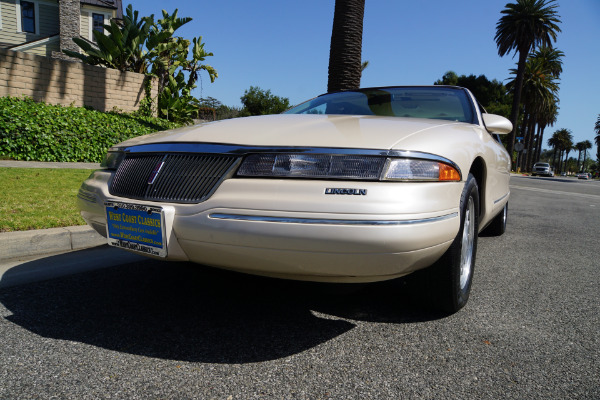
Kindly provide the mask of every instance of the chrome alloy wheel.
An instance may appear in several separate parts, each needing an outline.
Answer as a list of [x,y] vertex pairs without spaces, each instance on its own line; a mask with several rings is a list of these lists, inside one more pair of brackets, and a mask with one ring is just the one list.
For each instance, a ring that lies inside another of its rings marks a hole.
[[475,224],[474,220],[475,216],[475,205],[472,197],[469,196],[464,218],[462,240],[460,266],[460,292],[468,290],[468,287],[473,268],[472,264],[474,251],[475,229]]

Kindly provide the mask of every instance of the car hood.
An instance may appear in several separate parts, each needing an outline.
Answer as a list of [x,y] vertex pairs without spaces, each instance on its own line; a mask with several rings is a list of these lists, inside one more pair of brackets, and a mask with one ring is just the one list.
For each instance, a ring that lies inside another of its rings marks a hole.
[[201,124],[134,138],[124,142],[119,146],[132,146],[146,144],[171,143],[212,143],[255,146],[350,148],[375,149],[392,149],[400,147],[408,140],[425,132],[432,133],[440,129],[472,129],[473,125],[459,122],[409,118],[369,116],[329,115],[297,115],[281,114],[231,119]]

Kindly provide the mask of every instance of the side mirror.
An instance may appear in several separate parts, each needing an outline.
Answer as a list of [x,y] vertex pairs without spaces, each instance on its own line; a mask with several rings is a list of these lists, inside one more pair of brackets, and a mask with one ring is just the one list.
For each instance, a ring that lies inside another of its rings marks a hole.
[[507,134],[511,132],[513,128],[512,124],[507,118],[497,115],[484,113],[482,115],[484,124],[487,130],[494,133],[499,134]]

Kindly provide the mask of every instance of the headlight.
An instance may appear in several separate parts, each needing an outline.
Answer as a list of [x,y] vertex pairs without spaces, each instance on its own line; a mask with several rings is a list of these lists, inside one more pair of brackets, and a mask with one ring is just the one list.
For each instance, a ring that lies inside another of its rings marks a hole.
[[457,168],[445,163],[436,161],[411,159],[390,159],[383,180],[392,180],[409,181],[413,180],[424,181],[460,181],[460,174]]
[[112,170],[116,170],[124,158],[125,154],[120,147],[113,147],[108,150],[101,163],[101,168],[109,169]]
[[364,156],[317,154],[272,154],[268,153],[248,155],[238,170],[238,176],[261,177],[283,177],[329,179],[372,180],[378,180],[386,159],[374,156]]
[[315,179],[374,180],[425,181],[460,181],[460,172],[456,168],[447,163],[437,161],[364,155],[318,154],[307,154],[266,153],[262,154],[253,154],[246,157],[237,172],[237,176],[256,177],[300,178]]

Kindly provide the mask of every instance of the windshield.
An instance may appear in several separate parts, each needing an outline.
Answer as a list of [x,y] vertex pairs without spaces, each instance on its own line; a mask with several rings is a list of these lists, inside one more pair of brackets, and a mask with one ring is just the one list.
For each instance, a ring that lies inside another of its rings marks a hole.
[[474,113],[472,104],[464,90],[460,88],[438,86],[440,87],[400,87],[360,89],[355,91],[345,91],[322,95],[299,105],[287,111],[286,114],[333,114],[356,115],[369,115],[437,119],[473,123]]

